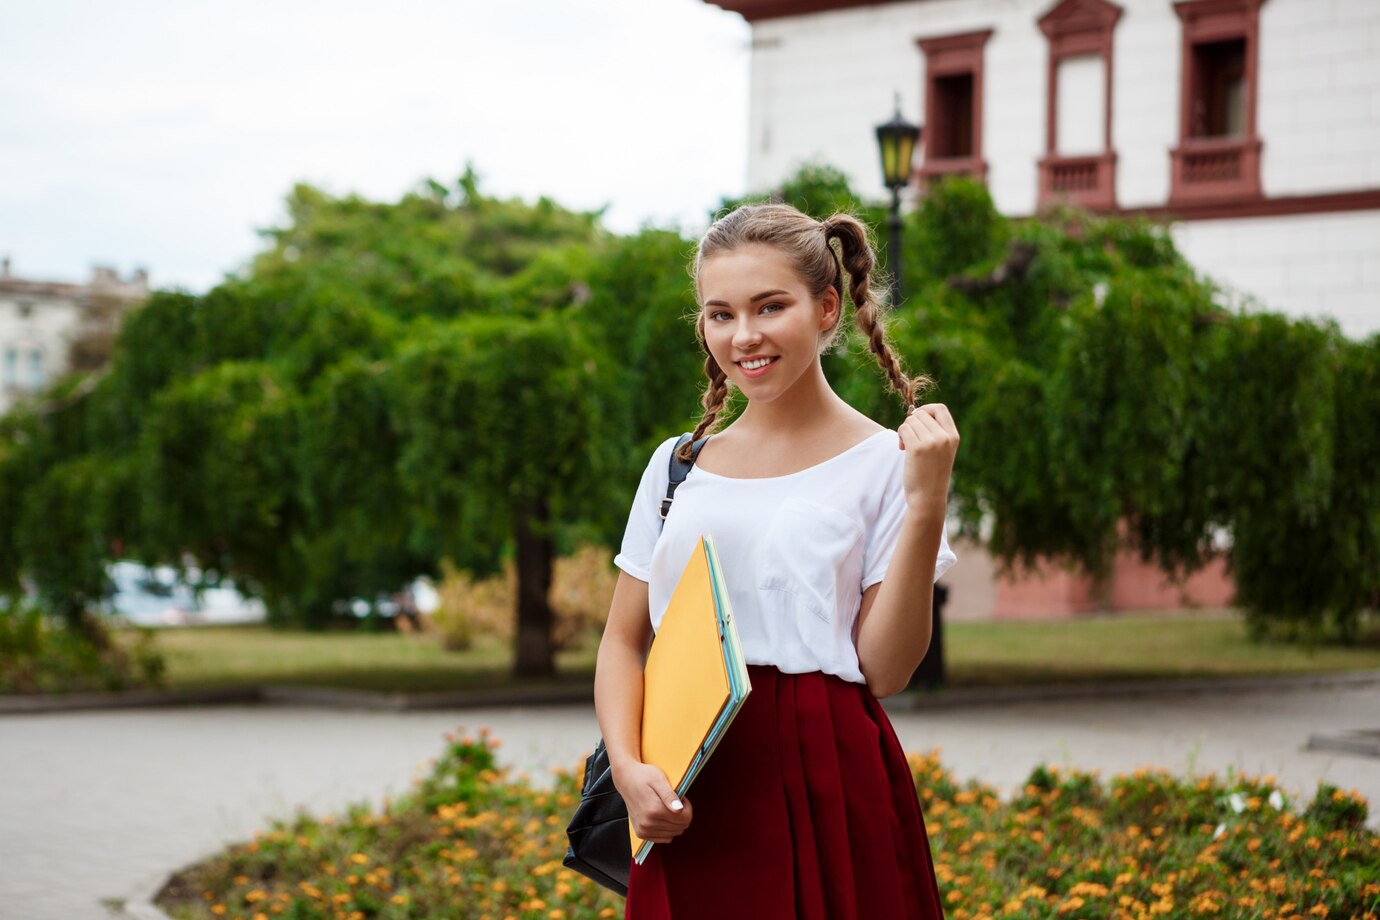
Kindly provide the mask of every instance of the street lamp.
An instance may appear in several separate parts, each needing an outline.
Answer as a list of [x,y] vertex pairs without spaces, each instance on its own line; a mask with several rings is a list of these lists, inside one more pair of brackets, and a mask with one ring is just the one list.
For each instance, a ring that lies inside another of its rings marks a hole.
[[889,267],[892,274],[891,299],[893,308],[901,302],[900,191],[910,183],[913,155],[921,134],[921,129],[901,116],[899,94],[893,119],[875,128],[881,156],[884,182],[892,191],[892,202],[889,220]]

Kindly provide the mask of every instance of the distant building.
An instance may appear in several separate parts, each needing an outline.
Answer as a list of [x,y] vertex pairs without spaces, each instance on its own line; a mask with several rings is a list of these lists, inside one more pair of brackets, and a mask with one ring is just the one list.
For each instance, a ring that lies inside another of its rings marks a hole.
[[89,281],[83,284],[23,279],[12,274],[10,258],[0,260],[0,414],[10,409],[18,399],[42,389],[82,360],[73,353],[94,339],[111,335],[121,311],[145,298],[149,292],[147,271],[139,268],[129,279],[121,279],[113,269],[96,266]]
[[898,92],[904,113],[924,126],[915,184],[956,172],[983,179],[1003,214],[1030,215],[1043,203],[1063,198],[1103,212],[1176,216],[1175,241],[1197,270],[1271,308],[1297,316],[1332,316],[1352,338],[1380,331],[1380,2],[1373,0],[987,0],[705,0],[745,16],[752,25],[749,186],[757,192],[779,183],[808,158],[844,169],[858,190],[882,190],[873,126],[889,118]]

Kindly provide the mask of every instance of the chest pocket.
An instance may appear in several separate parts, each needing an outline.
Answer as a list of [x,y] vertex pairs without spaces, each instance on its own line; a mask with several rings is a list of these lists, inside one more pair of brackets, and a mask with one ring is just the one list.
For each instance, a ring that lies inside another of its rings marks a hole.
[[843,592],[850,590],[847,572],[856,567],[849,564],[852,557],[862,551],[862,530],[859,524],[840,510],[804,499],[790,498],[783,503],[766,528],[758,552],[758,589],[787,592],[822,621],[831,622],[835,617]]

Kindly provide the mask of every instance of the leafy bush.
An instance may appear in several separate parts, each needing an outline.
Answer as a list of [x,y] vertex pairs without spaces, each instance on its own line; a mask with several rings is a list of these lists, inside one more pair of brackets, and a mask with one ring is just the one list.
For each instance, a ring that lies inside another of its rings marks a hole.
[[[973,781],[958,783],[933,752],[908,756],[923,808],[947,915],[954,920],[1188,917],[1374,918],[1380,910],[1380,837],[1363,827],[1367,806],[1358,796],[1322,787],[1318,798],[1345,805],[1345,817],[1311,808],[1297,815],[1271,777],[1181,778],[1156,770],[1141,770],[1103,783],[1089,772],[1039,765],[1010,802],[1002,803],[993,789]],[[566,824],[578,800],[583,768],[556,770],[552,789],[539,790],[495,763],[496,741],[482,728],[478,738],[448,736],[445,751],[409,795],[376,811],[357,805],[340,818],[300,815],[177,875],[159,897],[159,904],[180,920],[211,918],[476,918],[480,920],[585,920],[623,916],[623,900],[562,866]]]
[[33,605],[21,604],[0,610],[0,693],[34,693],[124,689],[161,686],[165,670],[164,658],[155,647],[152,631],[145,629],[113,631],[94,617],[84,616],[75,627],[45,616]]

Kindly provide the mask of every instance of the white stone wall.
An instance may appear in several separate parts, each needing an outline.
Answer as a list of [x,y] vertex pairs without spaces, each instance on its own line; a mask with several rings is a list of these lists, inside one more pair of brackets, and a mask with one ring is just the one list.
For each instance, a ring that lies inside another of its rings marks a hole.
[[921,58],[914,40],[915,9],[920,3],[898,3],[808,16],[764,21],[754,26],[751,72],[749,187],[761,191],[793,173],[804,162],[815,159],[843,169],[856,189],[885,196],[874,127],[890,118],[898,92],[903,112],[914,121],[920,106]]
[[[1182,25],[1169,2],[1154,0],[1131,0],[1121,4],[1125,11],[1113,32],[1113,112],[1112,141],[1117,156],[1116,203],[1126,207],[1164,205],[1169,197],[1171,175],[1170,151],[1178,144]],[[1030,213],[1033,203],[1020,213]],[[1287,2],[1310,2],[1306,0],[1283,0]]]
[[1380,211],[1183,222],[1174,225],[1173,236],[1181,250],[1197,270],[1241,294],[1252,294],[1263,307],[1295,316],[1334,317],[1345,334],[1356,339],[1380,331]]
[[[80,317],[80,308],[74,298],[55,298],[38,295],[16,295],[0,291],[0,413],[9,410],[15,399],[33,390],[30,374],[31,355],[35,350],[41,355],[43,374],[42,386],[48,384],[67,369],[69,335],[77,327]],[[17,379],[12,386],[7,376],[8,355],[12,352],[18,357]],[[28,305],[28,316],[24,315],[24,305]]]
[[1261,9],[1259,132],[1263,140],[1262,183],[1266,196],[1308,194],[1380,187],[1380,3],[1375,0],[1268,0]]

